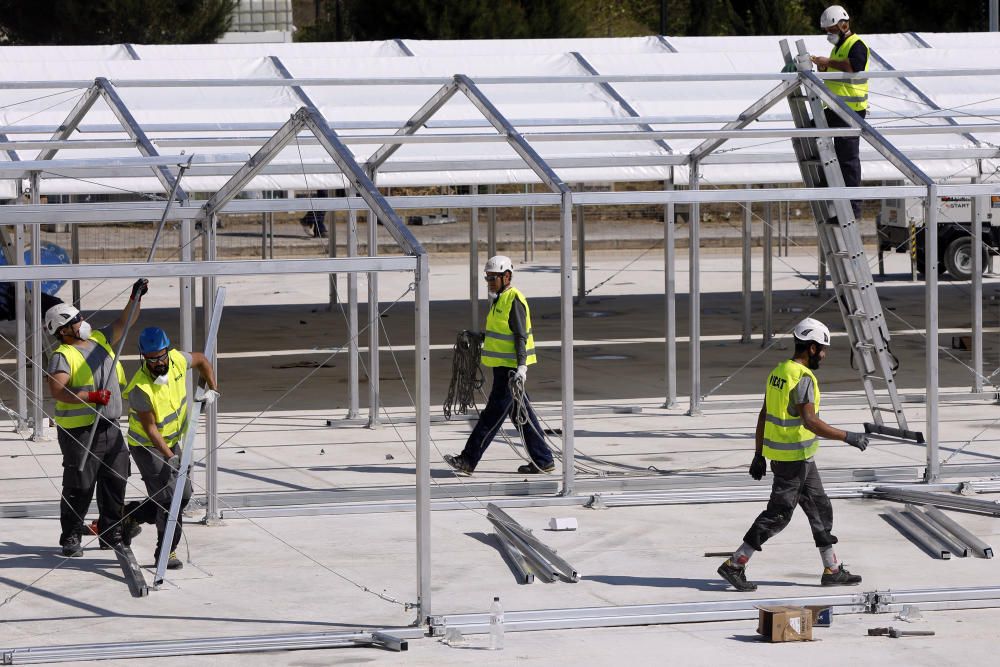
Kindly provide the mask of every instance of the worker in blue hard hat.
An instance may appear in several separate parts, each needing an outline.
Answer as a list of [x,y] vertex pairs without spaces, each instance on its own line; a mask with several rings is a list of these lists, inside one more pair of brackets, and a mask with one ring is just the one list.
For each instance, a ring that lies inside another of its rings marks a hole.
[[[139,348],[143,363],[127,386],[126,395],[129,401],[129,423],[127,437],[129,448],[147,488],[148,498],[140,502],[131,502],[125,505],[125,523],[156,523],[158,537],[155,558],[159,556],[176,478],[179,471],[182,440],[187,422],[187,389],[186,374],[193,367],[208,387],[195,398],[211,405],[219,396],[214,370],[210,362],[202,353],[173,350],[166,332],[157,327],[148,327],[139,334]],[[168,569],[179,569],[183,566],[175,551],[181,535],[181,515],[169,549]],[[190,480],[184,487],[181,509],[185,507],[191,495]]]

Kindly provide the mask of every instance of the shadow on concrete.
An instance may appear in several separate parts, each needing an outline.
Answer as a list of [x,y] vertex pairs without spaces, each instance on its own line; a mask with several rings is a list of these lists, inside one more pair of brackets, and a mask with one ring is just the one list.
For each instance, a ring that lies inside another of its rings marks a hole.
[[[668,577],[647,577],[624,575],[593,575],[580,578],[585,581],[592,581],[617,586],[642,586],[662,588],[691,588],[702,591],[733,592],[731,586],[722,579],[692,579]],[[800,582],[782,581],[764,581],[754,580],[760,586],[778,586],[782,587],[803,586]]]

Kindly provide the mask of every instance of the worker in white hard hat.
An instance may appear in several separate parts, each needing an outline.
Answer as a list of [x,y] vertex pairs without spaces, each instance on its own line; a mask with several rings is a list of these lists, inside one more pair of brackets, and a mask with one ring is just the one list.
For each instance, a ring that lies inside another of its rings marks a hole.
[[[519,405],[511,388],[523,389],[529,365],[537,363],[528,302],[523,294],[511,284],[513,265],[509,257],[499,255],[488,259],[485,268],[485,278],[489,295],[492,301],[487,317],[481,358],[484,365],[493,369],[493,383],[487,402],[461,454],[457,455],[445,455],[444,459],[456,471],[465,475],[471,475],[506,418],[510,416],[519,430],[532,462],[519,467],[517,472],[523,474],[549,473],[554,470],[553,456],[543,436],[543,432],[526,393],[519,391]],[[526,417],[525,424],[515,418],[515,412]]]
[[[56,304],[45,313],[44,328],[60,343],[52,355],[48,368],[48,386],[51,397],[55,400],[55,420],[63,467],[60,513],[62,555],[68,557],[83,556],[81,534],[84,520],[96,491],[99,514],[97,529],[102,547],[110,547],[123,539],[121,521],[127,479],[130,473],[129,456],[118,422],[123,410],[122,391],[127,380],[121,362],[113,363],[115,346],[131,323],[127,322],[129,310],[133,312],[133,323],[139,315],[141,298],[148,289],[146,279],[139,279],[132,287],[130,303],[112,325],[95,331],[77,308],[67,304]],[[96,420],[97,424],[89,454],[86,447]],[[86,461],[82,471],[77,468],[85,456]]]
[[[850,73],[861,73],[869,70],[870,50],[857,34],[851,31],[850,18],[846,10],[841,5],[832,5],[823,12],[820,19],[820,29],[826,32],[828,41],[833,45],[830,56],[811,56],[811,60],[820,72],[835,71]],[[828,88],[842,99],[850,109],[863,118],[867,115],[869,80],[862,75],[857,78],[824,81]],[[861,184],[860,137],[835,137],[834,144],[846,186],[855,187]],[[830,109],[826,107],[825,116],[829,127],[849,127],[848,123]],[[860,218],[861,200],[851,200],[855,218]]]
[[833,546],[839,540],[832,534],[833,520],[832,504],[824,489],[813,457],[819,448],[819,437],[842,441],[864,452],[870,437],[866,433],[848,432],[829,425],[819,417],[820,401],[819,385],[814,373],[820,366],[830,342],[830,331],[824,324],[812,318],[805,318],[794,329],[795,346],[793,357],[778,364],[768,377],[764,402],[759,414],[755,434],[755,455],[748,472],[756,481],[765,477],[768,459],[773,476],[771,495],[767,507],[756,519],[744,537],[742,545],[718,569],[718,573],[739,591],[754,591],[758,587],[746,578],[745,568],[750,558],[769,539],[788,525],[796,506],[801,507],[808,519],[824,568],[820,580],[823,586],[858,585],[862,577],[850,573],[837,559]]

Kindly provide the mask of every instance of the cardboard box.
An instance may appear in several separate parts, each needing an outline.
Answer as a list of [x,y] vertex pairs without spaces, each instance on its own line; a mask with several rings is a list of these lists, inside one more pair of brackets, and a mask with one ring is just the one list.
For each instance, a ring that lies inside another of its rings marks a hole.
[[772,642],[811,641],[812,637],[813,616],[812,611],[800,606],[768,606],[759,608],[759,622],[757,632]]

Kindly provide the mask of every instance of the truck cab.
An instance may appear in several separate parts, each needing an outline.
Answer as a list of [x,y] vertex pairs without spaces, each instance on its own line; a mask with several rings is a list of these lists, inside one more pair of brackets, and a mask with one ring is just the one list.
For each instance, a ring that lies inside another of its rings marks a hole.
[[[970,197],[941,197],[938,215],[938,252],[939,272],[947,273],[957,280],[971,280],[973,260],[972,218],[974,207],[982,222],[982,244],[977,244],[982,256],[983,273],[989,269],[990,257],[1000,254],[1000,195]],[[883,200],[881,209],[876,218],[880,271],[884,275],[882,268],[883,253],[889,251],[909,253],[916,270],[923,274],[925,261],[924,244],[924,200],[919,198]]]

